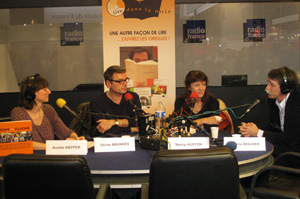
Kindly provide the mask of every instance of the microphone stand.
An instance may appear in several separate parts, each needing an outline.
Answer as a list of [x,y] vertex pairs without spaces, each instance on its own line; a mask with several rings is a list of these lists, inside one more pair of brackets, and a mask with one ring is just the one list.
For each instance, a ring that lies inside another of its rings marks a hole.
[[5,121],[10,121],[11,119],[11,117],[2,117],[4,118],[0,118],[0,122]]
[[163,150],[163,138],[165,135],[165,130],[164,127],[161,131],[160,136],[160,142],[159,140],[160,144],[160,150]]
[[72,114],[76,119],[80,121],[81,124],[86,124],[86,122],[80,119],[77,115],[78,114],[73,113],[75,114]]
[[208,137],[209,137],[211,141],[219,147],[221,147],[221,146],[217,139],[213,138],[204,128],[197,126],[197,124],[192,120],[185,115],[182,115],[182,117],[183,117],[190,123],[195,127],[196,127],[196,129],[203,133]]
[[243,104],[245,105],[241,105],[229,108],[227,106],[226,108],[213,111],[210,111],[195,115],[193,115],[193,117],[198,116],[206,115],[209,114],[221,112],[225,111],[229,109],[235,109],[245,107],[251,105],[249,104]]
[[[251,104],[243,104],[245,105],[241,105],[229,108],[228,107],[226,108],[213,111],[209,111],[199,114],[193,115],[193,117],[196,117],[206,115],[215,113],[219,113],[225,111],[229,109],[235,109],[248,106]],[[173,120],[177,120],[181,117],[183,117],[183,115],[177,116],[177,117],[173,114],[175,113],[171,114],[170,114],[168,118],[166,118],[167,121],[172,122]]]
[[124,116],[115,115],[103,113],[99,113],[88,111],[79,111],[82,113],[87,113],[93,115],[98,115],[107,117],[107,119],[135,119],[134,117]]

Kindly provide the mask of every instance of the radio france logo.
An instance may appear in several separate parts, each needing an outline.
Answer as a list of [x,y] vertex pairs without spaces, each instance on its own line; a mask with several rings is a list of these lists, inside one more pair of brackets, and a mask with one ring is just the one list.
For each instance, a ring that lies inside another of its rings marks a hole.
[[107,10],[110,15],[115,16],[119,16],[123,14],[125,9],[125,5],[123,1],[121,0],[110,0],[107,5]]

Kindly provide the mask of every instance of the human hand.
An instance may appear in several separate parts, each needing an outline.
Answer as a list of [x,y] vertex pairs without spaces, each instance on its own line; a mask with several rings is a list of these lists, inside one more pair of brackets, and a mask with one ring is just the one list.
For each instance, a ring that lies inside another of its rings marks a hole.
[[81,137],[77,137],[76,140],[85,140],[85,137],[83,136],[79,136]]
[[81,137],[71,137],[65,139],[67,140],[85,140],[85,137],[83,136],[79,136]]
[[257,126],[255,125],[257,124],[251,123],[253,122],[247,123],[242,122],[240,127],[239,125],[238,127],[240,130],[240,134],[241,132],[242,136],[247,137],[257,137],[258,130],[259,130]]
[[96,127],[99,132],[103,134],[106,133],[104,132],[108,130],[114,125],[114,121],[113,120],[101,119],[96,122],[99,123],[97,127]]
[[71,133],[69,138],[66,138],[66,140],[85,140],[85,137],[83,136],[78,137],[77,133],[73,132]]

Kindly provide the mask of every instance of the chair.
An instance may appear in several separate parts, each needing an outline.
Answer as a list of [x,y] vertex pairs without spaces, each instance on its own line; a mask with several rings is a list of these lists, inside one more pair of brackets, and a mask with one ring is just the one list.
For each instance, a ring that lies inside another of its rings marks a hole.
[[[84,102],[78,105],[76,112],[78,112],[77,117],[79,118],[74,117],[69,127],[69,128],[74,130],[78,135],[79,136],[85,136],[87,140],[92,140],[92,136],[93,137],[100,135],[98,133],[95,125],[93,125],[92,118],[90,103],[91,102]],[[81,121],[77,119],[80,118],[81,120]]]
[[248,196],[249,199],[253,197],[257,198],[266,199],[300,199],[300,168],[295,168],[283,166],[279,166],[278,163],[284,158],[300,158],[300,153],[292,152],[286,152],[279,155],[274,161],[274,165],[263,169],[257,173],[256,173],[251,182],[250,188]]
[[[232,135],[234,133],[234,129],[232,120],[230,115],[227,110],[220,112],[220,116],[222,117],[222,121],[219,125],[219,130],[229,131]],[[219,109],[222,110],[226,108],[227,106],[225,104],[221,99],[217,99],[219,103]]]
[[154,156],[151,163],[150,170],[149,184],[142,184],[142,199],[155,199],[159,198],[168,199],[180,199],[184,198],[193,199],[208,199],[225,198],[236,199],[241,197],[246,199],[246,195],[241,187],[239,181],[239,172],[236,158],[232,150],[226,147],[217,147],[219,148],[214,148],[199,150],[162,150],[157,152]]
[[94,189],[90,170],[84,157],[80,156],[52,156],[29,154],[13,154],[6,157],[3,162],[3,182],[5,199],[27,198],[36,199],[59,199],[57,198],[65,199],[69,198],[76,199],[109,198],[110,196],[109,188],[107,184],[101,184],[96,197]]

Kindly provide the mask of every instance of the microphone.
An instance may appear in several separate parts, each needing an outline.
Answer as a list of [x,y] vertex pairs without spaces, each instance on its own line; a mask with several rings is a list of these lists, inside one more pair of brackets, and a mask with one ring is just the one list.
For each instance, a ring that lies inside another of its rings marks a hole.
[[66,104],[66,101],[64,99],[60,98],[58,98],[56,102],[57,106],[62,109],[64,108],[75,117],[79,120],[79,121],[84,123],[85,122],[81,120],[74,111],[69,108]]
[[249,112],[250,112],[250,110],[256,106],[258,104],[264,101],[266,97],[265,94],[262,94],[258,97],[259,98],[255,100],[247,109],[243,115],[243,116]]
[[137,106],[134,104],[132,100],[133,100],[133,96],[129,93],[127,93],[124,95],[124,99],[129,103],[130,103],[130,104],[133,109],[133,111],[136,111],[137,110]]
[[233,150],[234,151],[237,147],[237,143],[233,141],[228,141],[230,142],[227,142],[225,146]]
[[4,118],[0,118],[0,122],[5,121],[11,121],[11,117],[2,117]]
[[195,103],[195,102],[198,98],[198,94],[196,92],[192,92],[190,96],[191,103],[190,104],[190,109],[193,111]]

